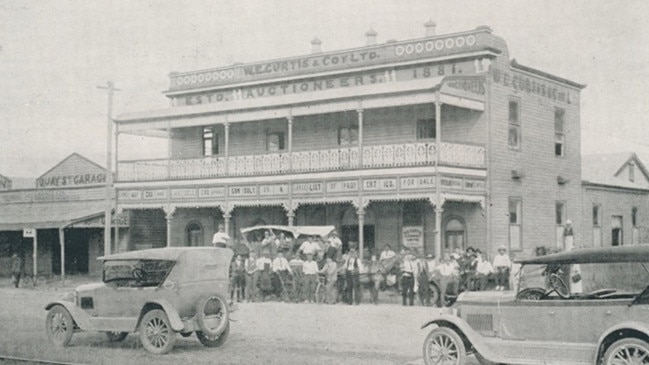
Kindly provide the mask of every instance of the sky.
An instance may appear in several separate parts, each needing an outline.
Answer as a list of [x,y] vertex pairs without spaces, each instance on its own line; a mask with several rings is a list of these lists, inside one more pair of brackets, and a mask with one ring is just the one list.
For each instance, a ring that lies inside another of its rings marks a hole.
[[[372,28],[378,33],[377,42],[424,37],[424,23],[429,20],[437,22],[437,34],[453,33],[487,25],[507,42],[510,56],[522,64],[587,85],[581,96],[582,154],[635,151],[649,165],[649,128],[645,128],[649,106],[649,0],[610,1],[594,0],[425,0],[222,0],[218,1],[56,0],[0,0],[0,171],[0,175],[11,177],[38,177],[75,151],[105,167],[107,144],[107,93],[98,87],[112,81],[119,90],[114,94],[113,115],[168,107],[168,99],[161,93],[169,87],[169,73],[224,66],[236,63],[310,54],[312,38],[319,37],[324,52],[365,45],[365,32]],[[157,157],[160,153],[160,143],[139,137],[120,136],[120,159]]]

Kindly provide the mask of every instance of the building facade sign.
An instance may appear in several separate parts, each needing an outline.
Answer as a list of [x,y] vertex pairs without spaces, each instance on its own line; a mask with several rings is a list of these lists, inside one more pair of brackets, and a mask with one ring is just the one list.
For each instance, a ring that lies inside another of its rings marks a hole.
[[260,195],[265,196],[280,196],[287,195],[288,193],[289,187],[288,189],[288,184],[274,184],[270,185],[260,185],[259,187],[259,191]]
[[101,188],[93,188],[91,189],[84,189],[62,190],[64,189],[40,190],[14,191],[0,193],[0,204],[43,202],[70,202],[88,200],[96,200],[105,199],[105,189]]
[[424,246],[424,230],[422,226],[404,226],[402,229],[402,240],[403,246],[415,250],[419,252],[423,252]]
[[326,183],[326,189],[328,193],[334,193],[353,192],[358,191],[359,187],[359,180],[346,180],[344,181],[331,181]]
[[174,199],[182,199],[193,198],[197,197],[197,190],[195,189],[172,189],[171,192],[171,198]]
[[[392,82],[397,82],[451,75],[468,75],[476,73],[475,64],[469,61],[450,62],[433,66],[424,66],[395,70],[378,71],[354,76],[341,76],[255,86],[250,86],[239,88],[187,96],[176,99],[177,105],[191,105],[219,103],[242,100],[248,100],[305,93],[345,88],[350,88]],[[477,83],[464,85],[459,81],[454,81],[455,91],[468,88],[475,91],[471,95],[475,96],[481,89]]]
[[142,195],[140,190],[120,190],[118,194],[118,200],[122,201],[123,200],[127,200],[125,201],[132,200],[140,200]]
[[541,96],[552,100],[562,102],[568,104],[572,104],[572,99],[570,93],[565,89],[548,84],[517,73],[512,73],[496,68],[491,68],[491,77],[494,83],[530,94]]
[[293,194],[320,194],[324,192],[324,184],[321,182],[312,182],[308,183],[292,183],[292,190]]
[[397,178],[388,178],[386,179],[367,179],[363,180],[363,191],[392,191],[397,189]]
[[248,81],[303,74],[385,64],[423,58],[439,57],[476,51],[487,47],[491,47],[493,43],[493,36],[484,31],[475,31],[471,33],[449,36],[449,35],[433,37],[426,39],[386,44],[363,49],[342,51],[247,64],[226,67],[185,73],[173,73],[170,77],[170,91],[188,90]]
[[160,189],[156,190],[145,190],[143,193],[143,199],[146,200],[155,200],[166,199],[167,197],[167,190],[163,189]]
[[403,190],[422,189],[426,189],[435,188],[436,184],[436,180],[435,176],[421,176],[419,177],[402,177],[400,180],[400,188]]
[[228,195],[232,197],[247,197],[256,196],[257,194],[257,186],[255,185],[251,185],[247,186],[230,186],[228,190]]
[[199,188],[198,192],[199,196],[199,198],[221,198],[225,197],[225,193],[226,191],[225,187],[215,187],[211,188]]
[[106,173],[95,173],[93,174],[80,174],[74,175],[52,176],[41,177],[36,181],[37,188],[66,187],[72,187],[92,185],[105,184],[106,180]]

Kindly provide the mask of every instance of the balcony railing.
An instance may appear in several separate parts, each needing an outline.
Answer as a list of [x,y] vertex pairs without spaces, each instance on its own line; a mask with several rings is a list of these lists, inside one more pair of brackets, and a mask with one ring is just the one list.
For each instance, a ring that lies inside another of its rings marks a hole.
[[[300,173],[411,166],[434,166],[436,158],[436,145],[432,142],[413,143],[341,148],[326,150],[296,152],[224,157],[207,157],[192,159],[167,160],[165,159],[118,162],[118,181],[124,182],[141,181],[178,180],[223,177],[272,175],[294,173]],[[441,143],[440,154],[440,165],[460,167],[485,168],[485,150],[484,146],[448,143]]]

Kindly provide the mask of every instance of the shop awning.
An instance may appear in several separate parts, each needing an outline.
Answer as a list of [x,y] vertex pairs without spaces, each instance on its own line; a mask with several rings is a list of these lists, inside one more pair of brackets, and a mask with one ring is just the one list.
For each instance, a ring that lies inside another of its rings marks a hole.
[[92,219],[102,214],[105,210],[105,201],[76,202],[42,203],[9,204],[3,205],[0,211],[0,231],[21,230],[25,228],[45,229],[52,228],[60,228],[72,222],[84,220],[84,218]]

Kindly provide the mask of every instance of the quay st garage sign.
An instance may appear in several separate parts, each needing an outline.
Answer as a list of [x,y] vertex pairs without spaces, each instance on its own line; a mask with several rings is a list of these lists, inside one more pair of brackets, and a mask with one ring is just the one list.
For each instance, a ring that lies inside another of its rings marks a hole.
[[37,180],[37,188],[62,187],[71,187],[92,185],[105,184],[106,180],[106,173],[94,173],[92,174],[86,174],[64,175],[42,177]]

